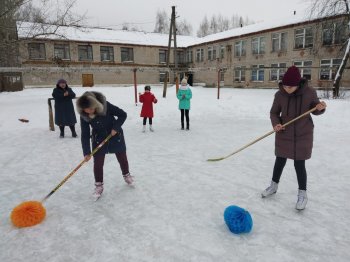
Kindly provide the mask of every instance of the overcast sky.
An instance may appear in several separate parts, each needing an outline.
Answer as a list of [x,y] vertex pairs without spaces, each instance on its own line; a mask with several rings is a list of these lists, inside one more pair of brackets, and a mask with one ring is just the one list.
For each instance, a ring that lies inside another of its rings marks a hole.
[[185,19],[192,24],[195,34],[202,19],[205,14],[209,17],[213,14],[217,14],[221,13],[224,16],[230,17],[234,14],[238,14],[244,17],[247,16],[256,21],[267,20],[275,17],[283,19],[283,16],[291,15],[295,9],[299,13],[303,13],[308,5],[308,0],[218,0],[214,1],[196,0],[96,0],[78,0],[74,11],[82,14],[86,12],[87,18],[86,23],[90,25],[103,26],[116,26],[115,29],[126,21],[137,26],[146,31],[153,31],[155,22],[155,16],[158,9],[164,9],[171,14],[171,6],[175,5],[177,8],[178,19]]

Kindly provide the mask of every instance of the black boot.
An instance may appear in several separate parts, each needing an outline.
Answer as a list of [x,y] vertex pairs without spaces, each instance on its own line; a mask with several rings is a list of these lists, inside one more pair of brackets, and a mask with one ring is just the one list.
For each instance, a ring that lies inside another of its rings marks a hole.
[[58,137],[63,138],[64,138],[64,131],[65,127],[63,126],[59,126],[60,132],[60,136]]
[[77,134],[75,130],[75,126],[73,125],[74,126],[70,126],[70,129],[72,133],[72,137],[75,138],[77,137]]
[[187,123],[186,128],[187,132],[188,131],[190,130],[190,126],[189,123]]
[[181,126],[181,130],[184,130],[184,123],[182,121]]

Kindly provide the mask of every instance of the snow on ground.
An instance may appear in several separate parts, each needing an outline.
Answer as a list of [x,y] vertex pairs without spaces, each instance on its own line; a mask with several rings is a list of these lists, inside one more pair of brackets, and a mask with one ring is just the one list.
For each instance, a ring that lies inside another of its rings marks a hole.
[[[47,99],[51,94],[52,89],[28,89],[20,93],[0,93],[0,139],[1,143],[0,160],[0,261],[7,262],[126,261],[299,261],[350,261],[350,230],[348,226],[350,214],[350,183],[349,160],[350,100],[328,101],[329,109],[325,115],[314,118],[316,128],[313,158],[307,162],[309,189],[309,203],[305,211],[299,213],[294,209],[297,191],[297,184],[292,162],[288,162],[277,194],[269,199],[261,199],[260,193],[269,183],[274,160],[274,138],[271,136],[228,160],[216,163],[205,162],[207,158],[225,155],[270,130],[269,111],[275,90],[252,90],[222,89],[222,99],[217,101],[215,89],[193,88],[193,100],[191,114],[191,132],[180,131],[179,115],[174,87],[170,88],[167,99],[161,99],[162,88],[152,89],[160,101],[155,108],[154,133],[141,134],[140,106],[136,107],[133,102],[133,88],[92,88],[104,92],[110,101],[128,112],[128,121],[124,124],[131,170],[136,180],[136,189],[130,188],[124,184],[115,156],[108,156],[105,166],[105,194],[97,203],[91,200],[93,185],[92,162],[88,163],[45,203],[48,218],[41,224],[32,228],[16,229],[10,224],[9,215],[13,207],[25,200],[41,200],[82,158],[80,139],[67,138],[59,140],[57,132],[48,131]],[[254,226],[250,234],[238,236],[229,232],[223,220],[223,210],[232,203],[248,209],[252,214]],[[77,96],[90,88],[75,88]],[[30,120],[29,124],[21,123],[16,119],[24,117]]]

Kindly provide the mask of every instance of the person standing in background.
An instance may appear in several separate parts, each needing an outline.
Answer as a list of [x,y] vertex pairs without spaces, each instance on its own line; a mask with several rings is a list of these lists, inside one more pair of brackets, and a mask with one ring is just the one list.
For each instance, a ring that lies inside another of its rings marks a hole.
[[72,99],[76,98],[76,95],[71,88],[69,88],[66,80],[60,79],[57,83],[53,91],[52,95],[55,100],[55,123],[60,129],[60,138],[64,138],[65,134],[65,126],[69,126],[72,134],[72,137],[76,138],[77,136],[75,129],[75,125],[77,122],[73,104]]

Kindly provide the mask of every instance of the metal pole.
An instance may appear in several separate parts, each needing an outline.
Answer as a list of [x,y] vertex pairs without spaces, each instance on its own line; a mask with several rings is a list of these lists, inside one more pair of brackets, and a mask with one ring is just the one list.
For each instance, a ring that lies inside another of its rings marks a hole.
[[132,71],[134,72],[133,76],[134,74],[134,85],[135,101],[135,105],[137,106],[138,101],[137,94],[137,76],[136,74],[137,70],[136,68]]
[[217,99],[220,99],[220,81],[221,71],[219,68],[218,73],[218,84],[217,95]]

